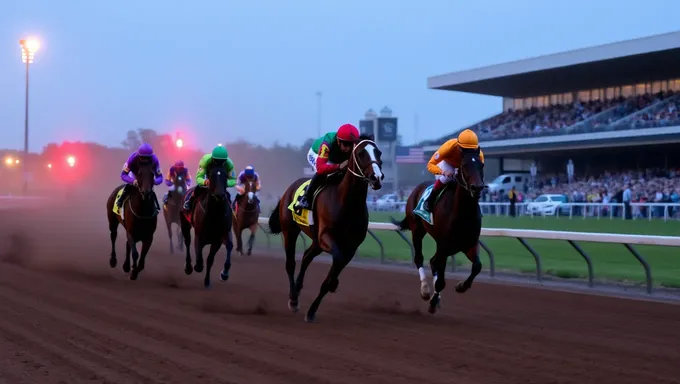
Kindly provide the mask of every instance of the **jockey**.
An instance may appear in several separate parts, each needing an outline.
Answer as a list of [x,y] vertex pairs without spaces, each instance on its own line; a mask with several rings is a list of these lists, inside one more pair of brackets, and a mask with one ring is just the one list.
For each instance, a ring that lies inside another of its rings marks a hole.
[[[154,181],[154,185],[158,185],[162,183],[163,179],[162,171],[160,167],[158,158],[153,152],[152,146],[146,142],[139,147],[137,151],[130,155],[124,165],[120,176],[122,181],[126,183],[126,184],[120,197],[116,204],[119,209],[122,208],[123,203],[130,191],[130,184],[137,186],[138,182],[134,174],[138,173],[139,167],[142,163],[151,162],[156,174]],[[154,195],[154,200],[158,209],[160,210],[156,197]]]
[[234,171],[234,165],[231,159],[230,159],[226,148],[222,146],[216,146],[210,154],[205,154],[201,159],[199,163],[199,167],[196,173],[196,186],[188,191],[185,199],[184,210],[189,211],[197,197],[196,193],[200,194],[207,190],[205,187],[209,186],[209,181],[206,177],[210,172],[213,167],[222,167],[226,172],[228,178],[226,187],[234,187],[236,184],[236,179]]
[[165,195],[163,200],[166,205],[171,193],[175,190],[174,182],[177,177],[182,177],[185,182],[185,187],[190,187],[191,183],[191,178],[190,174],[188,170],[185,166],[183,160],[177,160],[174,165],[170,167],[167,176],[165,180],[165,184],[169,187],[169,191]]
[[[428,171],[435,175],[436,179],[434,186],[428,198],[423,205],[424,210],[431,213],[438,194],[442,191],[446,184],[454,179],[461,164],[463,149],[471,149],[475,150],[479,148],[478,136],[471,129],[465,129],[459,134],[457,138],[451,139],[444,143],[432,156],[427,165]],[[484,155],[480,148],[480,159],[484,164]]]
[[244,183],[251,181],[255,182],[256,192],[254,193],[256,202],[259,206],[259,201],[258,192],[261,187],[259,175],[255,171],[253,165],[248,165],[245,169],[241,171],[237,178],[237,183],[236,187],[237,191],[237,196],[236,196],[232,205],[232,208],[235,209],[236,203],[243,197],[245,190]]
[[302,209],[310,209],[310,203],[319,184],[330,174],[343,169],[347,166],[352,151],[360,136],[359,130],[353,124],[344,124],[335,132],[330,132],[315,141],[308,152],[307,159],[315,172],[305,194],[298,203],[298,207]]

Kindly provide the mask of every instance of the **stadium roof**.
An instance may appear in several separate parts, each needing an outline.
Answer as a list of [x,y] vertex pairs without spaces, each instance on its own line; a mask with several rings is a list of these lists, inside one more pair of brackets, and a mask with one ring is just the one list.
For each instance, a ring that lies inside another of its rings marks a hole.
[[548,55],[436,76],[428,78],[428,88],[516,98],[522,98],[625,85],[680,78],[680,31]]

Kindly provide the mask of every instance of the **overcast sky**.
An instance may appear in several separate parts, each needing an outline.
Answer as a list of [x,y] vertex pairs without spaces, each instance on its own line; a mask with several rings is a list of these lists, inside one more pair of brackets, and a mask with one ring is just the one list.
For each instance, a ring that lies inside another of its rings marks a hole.
[[[387,104],[400,119],[398,127],[406,142],[436,137],[499,112],[502,104],[499,98],[430,90],[425,85],[428,76],[567,50],[677,30],[680,0],[573,0],[567,1],[523,0],[464,1],[452,0],[409,1],[401,0],[339,0],[163,1],[25,0],[3,2],[0,18],[0,148],[23,148],[24,74],[18,41],[22,36],[35,35],[43,42],[31,71],[30,150],[37,151],[50,141],[83,140],[118,146],[127,130],[142,127],[165,132],[184,131],[194,144],[206,148],[221,140],[243,139],[267,145],[277,142],[298,144],[317,133],[317,91],[322,91],[322,130],[333,130],[344,122],[357,122],[368,108],[378,110]],[[414,114],[419,116],[419,132],[414,129]]]

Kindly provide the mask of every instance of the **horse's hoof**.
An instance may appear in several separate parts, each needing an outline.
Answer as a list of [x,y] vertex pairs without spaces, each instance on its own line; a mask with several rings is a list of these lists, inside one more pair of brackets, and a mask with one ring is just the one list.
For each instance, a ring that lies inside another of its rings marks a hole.
[[206,289],[210,289],[211,287],[212,286],[210,281],[204,281],[204,288]]
[[129,273],[131,269],[130,265],[128,264],[123,264],[123,267],[122,268],[125,273]]
[[466,287],[463,281],[461,281],[456,285],[455,290],[458,293],[465,293],[469,288],[470,287]]
[[187,265],[184,270],[186,275],[191,275],[193,271],[193,268],[189,265]]
[[299,306],[299,301],[297,300],[293,300],[289,299],[288,304],[288,308],[294,313],[298,312],[300,307]]
[[137,280],[138,276],[138,272],[137,270],[133,270],[129,277],[129,279],[135,281],[133,280]]
[[428,311],[430,314],[434,314],[441,306],[441,299],[439,294],[435,293],[432,298],[431,298],[429,306]]
[[426,281],[422,281],[421,284],[420,292],[421,298],[425,301],[426,301],[430,300],[431,296],[431,291],[429,285]]
[[111,268],[115,268],[117,265],[117,259],[115,258],[111,258],[109,263]]
[[252,252],[252,249],[249,249],[247,252],[247,256],[251,256]]
[[198,273],[201,273],[203,270],[204,266],[201,264],[196,264],[194,267],[194,271]]
[[305,316],[305,322],[310,323],[314,323],[316,320],[316,315],[314,314],[307,313]]
[[227,271],[225,272],[224,270],[220,272],[220,279],[222,282],[226,282],[229,278],[229,272]]

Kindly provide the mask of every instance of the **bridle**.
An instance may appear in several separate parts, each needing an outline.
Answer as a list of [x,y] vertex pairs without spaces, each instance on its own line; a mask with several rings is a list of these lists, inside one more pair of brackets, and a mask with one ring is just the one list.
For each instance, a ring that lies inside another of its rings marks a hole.
[[[347,171],[348,171],[361,180],[367,182],[367,183],[371,181],[368,177],[366,177],[361,166],[357,160],[356,151],[363,143],[371,144],[378,148],[374,141],[368,139],[364,139],[354,145],[351,155],[351,159],[358,170],[359,173],[355,172],[349,167],[347,167]],[[370,159],[372,160],[368,165],[375,164],[381,167],[377,160]]]
[[[457,184],[469,193],[471,197],[475,198],[474,192],[467,181],[467,178],[465,177],[465,173],[463,165],[464,164],[461,160],[461,164],[458,168],[457,174],[454,178]],[[476,156],[471,158],[471,162],[475,162],[479,161]],[[485,184],[482,187],[482,189],[487,188]]]

